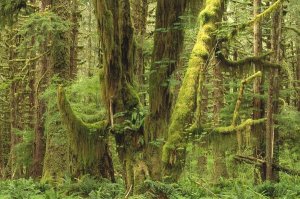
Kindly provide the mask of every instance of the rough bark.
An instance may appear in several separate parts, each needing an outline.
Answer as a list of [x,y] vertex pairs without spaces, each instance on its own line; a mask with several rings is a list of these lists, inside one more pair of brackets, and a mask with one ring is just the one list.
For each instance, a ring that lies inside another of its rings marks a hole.
[[167,137],[167,129],[171,113],[173,96],[171,91],[172,83],[171,79],[173,73],[178,66],[183,45],[184,33],[180,16],[182,16],[185,10],[186,4],[186,0],[158,0],[156,14],[156,31],[154,37],[154,48],[150,75],[149,80],[149,97],[150,115],[147,119],[145,127],[145,131],[147,147],[148,164],[151,169],[150,172],[151,177],[156,180],[160,180],[162,176],[162,170],[161,153],[163,140]]
[[[59,31],[51,36],[52,43],[51,50],[51,63],[49,72],[51,81],[48,90],[48,96],[45,97],[46,103],[45,131],[46,139],[46,147],[43,168],[42,182],[61,182],[64,176],[70,174],[70,170],[69,166],[70,160],[69,141],[67,131],[62,122],[56,101],[56,91],[55,86],[62,84],[70,78],[70,47],[69,32]],[[70,1],[57,0],[57,1],[52,2],[51,6],[56,14],[63,20],[70,20],[70,13],[68,9],[70,6]],[[53,79],[54,75],[57,79]]]
[[[145,83],[145,74],[144,76],[145,68],[145,64],[143,48],[144,48],[144,43],[146,35],[147,22],[148,12],[148,0],[130,0],[131,4],[132,16],[132,20],[134,29],[136,44],[137,45],[135,63],[136,61],[134,72],[137,78],[137,81],[139,85],[139,90],[143,90],[142,89]],[[145,95],[144,95],[142,96],[141,97],[141,101],[145,103]]]
[[[278,104],[279,98],[279,68],[274,68],[276,69],[271,69],[269,77],[269,85],[267,105],[267,112],[266,135],[266,179],[272,181],[279,181],[279,177],[278,172],[274,170],[273,164],[279,164],[279,132],[277,127],[275,127],[277,123],[275,116],[279,110]],[[272,57],[271,61],[276,63],[280,63],[281,57],[280,45],[281,39],[282,9],[281,5],[275,12],[272,21],[271,46],[271,48],[274,53]]]
[[[108,119],[116,140],[118,154],[123,168],[123,176],[126,186],[128,195],[138,191],[138,187],[149,174],[148,169],[141,156],[143,145],[140,140],[143,140],[143,128],[133,128],[125,121],[138,122],[131,119],[133,113],[138,114],[140,105],[139,98],[133,83],[134,65],[134,59],[135,45],[133,41],[133,35],[134,31],[131,22],[130,4],[129,0],[94,0],[95,12],[102,45],[103,43],[104,65],[104,76],[103,80],[104,90],[103,96],[108,113]],[[129,126],[129,128],[124,128]]]
[[69,75],[71,79],[74,79],[76,77],[77,71],[78,52],[78,37],[79,29],[78,31],[79,25],[78,19],[80,15],[80,11],[78,10],[78,6],[79,2],[76,0],[73,1],[72,0],[70,4],[71,8],[71,18],[70,20],[72,24],[71,23],[70,42],[70,60]]

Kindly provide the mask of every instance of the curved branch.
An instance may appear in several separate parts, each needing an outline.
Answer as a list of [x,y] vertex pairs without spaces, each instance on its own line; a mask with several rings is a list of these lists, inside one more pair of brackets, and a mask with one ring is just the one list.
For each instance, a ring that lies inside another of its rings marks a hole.
[[213,130],[216,132],[219,133],[230,133],[243,130],[247,128],[246,127],[255,125],[263,123],[266,121],[266,118],[263,118],[259,119],[255,119],[257,120],[249,119],[248,119],[237,126],[229,125],[231,126],[223,127],[219,127]]
[[220,52],[216,54],[216,57],[222,66],[224,67],[227,66],[225,67],[231,66],[229,67],[243,66],[248,65],[252,63],[256,64],[260,64],[266,67],[270,67],[279,68],[280,66],[279,64],[275,64],[264,60],[267,56],[271,55],[274,52],[269,52],[265,54],[258,56],[253,56],[247,57],[243,59],[235,61],[230,60],[226,59],[224,55]]
[[82,161],[85,166],[91,165],[95,160],[99,160],[103,155],[106,140],[105,140],[108,124],[107,120],[96,122],[98,123],[89,124],[84,122],[79,118],[76,115],[73,111],[69,102],[66,97],[65,91],[62,86],[59,86],[57,91],[58,107],[62,117],[64,123],[69,131],[70,140],[71,148],[76,155],[78,155],[78,159]]
[[247,119],[247,120],[238,125],[236,125],[239,114],[239,110],[242,102],[244,91],[244,89],[245,85],[254,79],[262,76],[262,72],[260,70],[252,75],[241,81],[241,83],[238,96],[233,115],[232,121],[230,126],[224,127],[219,127],[215,129],[215,132],[224,133],[228,133],[242,130],[249,126],[250,126],[262,123],[266,121],[266,118],[263,118],[255,120],[251,119]]

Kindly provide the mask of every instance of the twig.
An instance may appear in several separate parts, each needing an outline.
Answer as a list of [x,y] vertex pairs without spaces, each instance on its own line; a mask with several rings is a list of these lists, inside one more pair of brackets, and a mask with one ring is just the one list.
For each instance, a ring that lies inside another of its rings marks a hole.
[[130,193],[132,189],[132,184],[129,189],[124,198],[127,199],[128,198]]

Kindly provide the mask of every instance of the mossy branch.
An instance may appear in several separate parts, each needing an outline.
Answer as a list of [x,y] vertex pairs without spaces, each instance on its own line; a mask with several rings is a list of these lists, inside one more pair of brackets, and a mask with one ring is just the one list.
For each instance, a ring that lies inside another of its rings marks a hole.
[[251,119],[248,119],[240,124],[241,125],[236,125],[238,117],[239,117],[239,110],[242,102],[244,91],[245,85],[254,79],[262,76],[262,72],[260,71],[259,71],[254,74],[241,81],[241,83],[238,96],[233,115],[232,121],[230,126],[224,127],[219,127],[214,130],[215,132],[224,133],[232,132],[244,129],[248,126],[254,125],[265,122],[267,120],[264,118],[255,120]]
[[259,56],[254,56],[246,57],[246,58],[235,61],[230,60],[226,59],[224,55],[220,52],[216,54],[216,58],[219,60],[221,65],[225,67],[229,67],[244,66],[251,64],[251,63],[263,65],[265,67],[271,67],[278,68],[281,66],[278,64],[273,63],[266,61],[265,62],[265,58],[273,53],[274,52],[269,52]]
[[280,6],[285,0],[278,0],[274,3],[264,11],[261,13],[257,15],[252,19],[249,21],[235,26],[234,30],[233,30],[230,32],[228,37],[226,38],[220,39],[225,41],[237,35],[238,32],[241,31],[245,30],[247,28],[251,27],[253,24],[261,22],[264,19],[268,16],[269,16],[279,8]]
[[223,127],[219,127],[214,129],[215,132],[220,133],[230,133],[243,130],[247,128],[246,127],[255,125],[263,123],[266,121],[266,118],[262,118],[260,119],[255,119],[257,120],[249,119],[248,119],[237,126],[229,125],[231,126]]
[[58,103],[58,107],[62,117],[62,119],[69,131],[70,143],[71,148],[76,155],[78,156],[78,160],[82,162],[84,166],[88,166],[92,164],[95,160],[99,160],[103,155],[103,150],[104,152],[106,134],[108,125],[108,121],[106,120],[101,121],[91,124],[83,122],[80,118],[78,118],[72,109],[70,104],[66,96],[64,88],[59,85],[57,93]]
[[263,12],[255,16],[252,20],[248,22],[248,25],[253,25],[254,23],[261,22],[261,21],[272,13],[276,11],[285,0],[278,0],[274,3],[268,8]]
[[91,133],[94,132],[104,132],[107,128],[108,124],[107,120],[105,120],[90,124],[88,123],[83,122],[80,118],[77,117],[73,111],[69,102],[67,99],[64,88],[61,86],[59,86],[57,95],[58,99],[58,106],[63,119],[66,124],[71,131],[79,131]]

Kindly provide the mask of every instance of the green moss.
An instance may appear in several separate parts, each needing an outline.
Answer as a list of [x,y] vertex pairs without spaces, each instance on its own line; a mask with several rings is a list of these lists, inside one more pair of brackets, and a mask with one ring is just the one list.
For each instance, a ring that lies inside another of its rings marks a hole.
[[262,72],[260,70],[252,75],[242,80],[241,83],[237,100],[233,114],[232,121],[231,125],[226,127],[220,127],[215,129],[215,132],[222,133],[226,133],[238,131],[243,130],[247,127],[250,126],[265,122],[267,120],[264,118],[255,120],[251,119],[247,119],[247,120],[238,125],[236,125],[238,117],[239,117],[239,110],[242,102],[245,84],[248,83],[254,79],[262,76]]
[[[219,20],[218,16],[221,11],[221,0],[207,0],[205,9],[200,13],[200,22],[201,26],[198,33],[197,40],[192,52],[182,86],[181,86],[171,119],[169,128],[167,141],[163,148],[163,153],[162,158],[166,166],[166,173],[171,173],[174,167],[179,170],[174,177],[170,176],[171,179],[176,179],[184,164],[187,130],[190,126],[193,120],[199,121],[199,118],[192,118],[195,116],[200,118],[200,113],[193,114],[196,109],[201,110],[199,101],[201,101],[201,91],[202,85],[205,80],[205,74],[210,52],[211,52],[214,39],[213,37],[213,33],[216,29],[215,23]],[[201,124],[195,123],[196,126],[201,126]]]
[[237,126],[229,125],[231,126],[223,127],[219,127],[213,130],[216,132],[219,133],[229,133],[239,131],[241,131],[245,129],[250,126],[252,126],[258,124],[264,123],[266,120],[266,118],[262,118],[260,119],[255,120],[251,119],[248,119]]
[[68,129],[69,133],[70,147],[71,151],[76,157],[77,167],[85,171],[89,171],[96,175],[100,175],[100,170],[99,164],[101,164],[101,160],[106,150],[108,120],[101,121],[94,123],[89,124],[84,122],[79,118],[75,114],[72,109],[69,102],[66,97],[64,89],[60,86],[57,93],[58,98],[58,107],[65,125]]
[[57,183],[61,182],[63,177],[70,174],[69,171],[69,141],[66,130],[62,124],[59,114],[59,111],[56,103],[55,96],[55,86],[51,86],[46,92],[44,96],[47,101],[47,108],[45,122],[46,150],[44,160],[42,182],[48,182],[52,183],[57,182]]
[[274,3],[268,8],[263,12],[255,16],[255,18],[250,21],[249,24],[251,24],[251,25],[255,23],[260,22],[272,13],[276,11],[282,4],[285,0],[278,0]]

